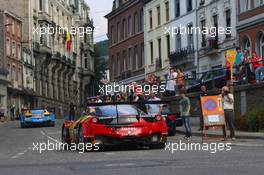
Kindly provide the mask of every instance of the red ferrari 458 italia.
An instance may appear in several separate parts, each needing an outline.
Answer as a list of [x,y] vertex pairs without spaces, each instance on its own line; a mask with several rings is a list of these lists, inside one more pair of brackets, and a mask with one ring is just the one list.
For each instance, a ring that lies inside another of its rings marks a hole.
[[159,115],[155,116],[150,116],[146,114],[133,105],[120,104],[116,105],[105,105],[99,106],[89,107],[89,112],[75,121],[65,121],[62,127],[62,141],[67,144],[76,143],[88,143],[93,145],[97,144],[97,147],[102,148],[107,146],[122,145],[128,144],[133,145],[141,145],[148,146],[151,148],[164,148],[168,133],[168,129],[163,117]]

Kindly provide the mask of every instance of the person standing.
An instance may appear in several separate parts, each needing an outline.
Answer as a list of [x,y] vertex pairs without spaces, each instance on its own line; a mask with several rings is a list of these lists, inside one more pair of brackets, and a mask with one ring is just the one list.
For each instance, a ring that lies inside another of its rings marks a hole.
[[180,103],[180,110],[181,116],[183,119],[184,126],[186,130],[185,135],[185,137],[184,138],[188,140],[191,138],[192,134],[191,128],[190,125],[190,100],[186,95],[186,90],[182,90],[180,94],[181,98]]
[[[202,85],[200,89],[200,98],[204,96],[205,96],[209,95],[207,93],[207,89],[205,85]],[[200,116],[200,126],[199,131],[202,131],[204,126],[203,116],[202,112],[202,108],[200,111],[201,115]]]
[[[147,113],[150,115],[154,115],[154,116],[161,113],[162,107],[162,105],[160,104],[148,104],[146,105],[147,111]],[[154,92],[152,90],[150,93],[150,98],[148,100],[149,102],[154,101],[161,101],[161,99],[157,97],[156,96]]]
[[167,71],[168,73],[166,87],[166,91],[168,96],[172,96],[175,95],[176,80],[178,75],[174,68],[169,68]]
[[252,54],[252,58],[251,56],[250,61],[252,64],[253,69],[255,72],[257,84],[258,83],[261,81],[261,72],[264,72],[264,67],[262,62],[262,58],[258,56],[256,52],[254,51]]
[[10,108],[10,117],[11,121],[14,121],[15,119],[15,105],[12,105]]
[[102,103],[102,100],[101,100],[99,95],[97,95],[95,101],[95,103]]
[[226,121],[228,126],[230,130],[230,138],[233,140],[235,140],[235,131],[233,119],[234,118],[233,113],[234,115],[234,98],[233,94],[230,93],[230,89],[226,86],[225,85],[222,89],[222,97],[224,112]]
[[178,90],[180,90],[184,89],[185,85],[185,76],[183,72],[182,73],[181,69],[178,68],[177,71],[177,81],[176,82],[178,83],[176,83],[178,87]]
[[236,58],[234,63],[234,67],[233,72],[238,78],[240,81],[241,79],[240,75],[241,73],[241,69],[244,58],[244,56],[243,52],[242,52],[240,47],[237,47],[236,50],[237,51]]
[[70,103],[70,107],[69,118],[70,121],[74,121],[75,117],[75,105],[72,103]]

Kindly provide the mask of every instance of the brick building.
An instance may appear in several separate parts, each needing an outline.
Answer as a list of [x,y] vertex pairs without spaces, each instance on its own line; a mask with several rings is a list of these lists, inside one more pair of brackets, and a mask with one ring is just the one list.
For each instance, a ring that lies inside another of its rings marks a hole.
[[263,59],[264,57],[264,1],[262,0],[237,0],[238,10],[238,25],[237,29],[239,37],[239,45],[240,45],[242,49],[246,49],[250,51],[251,55],[252,51],[256,51]]
[[6,10],[2,12],[4,19],[4,26],[5,24],[4,31],[4,46],[3,44],[5,58],[4,57],[9,74],[7,76],[8,83],[7,92],[7,107],[9,107],[14,104],[17,108],[21,106],[22,101],[23,91],[22,87],[23,85],[22,80],[23,76],[22,69],[23,65],[22,64],[22,54],[21,56],[22,50],[21,51],[22,45],[22,19],[15,14],[9,11]]
[[110,76],[110,80],[121,83],[121,82],[127,84],[133,82],[140,82],[144,81],[144,72],[145,68],[144,59],[144,13],[143,9],[144,3],[140,0],[115,0],[113,3],[113,8],[111,12],[105,16],[108,20],[108,27],[109,49],[109,60]]

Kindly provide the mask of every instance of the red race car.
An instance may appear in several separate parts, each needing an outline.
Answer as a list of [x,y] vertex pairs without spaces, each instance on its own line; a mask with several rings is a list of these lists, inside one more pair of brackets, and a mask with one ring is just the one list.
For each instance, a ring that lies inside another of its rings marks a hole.
[[65,121],[62,127],[62,139],[63,143],[69,144],[76,143],[81,143],[95,145],[100,148],[110,146],[126,144],[141,145],[148,146],[151,148],[164,148],[167,140],[168,129],[166,123],[160,115],[154,116],[149,116],[143,112],[133,105],[121,104],[116,105],[106,105],[89,107],[89,112],[85,115],[81,117],[76,121]]

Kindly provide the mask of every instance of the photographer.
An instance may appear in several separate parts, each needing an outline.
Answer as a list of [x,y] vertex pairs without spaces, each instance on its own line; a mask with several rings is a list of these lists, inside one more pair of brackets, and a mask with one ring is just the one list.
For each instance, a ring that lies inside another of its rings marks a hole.
[[226,121],[230,130],[230,138],[233,140],[235,140],[235,131],[233,119],[234,109],[234,97],[232,93],[231,95],[229,88],[226,86],[225,85],[222,89],[222,98],[224,110],[225,116]]

